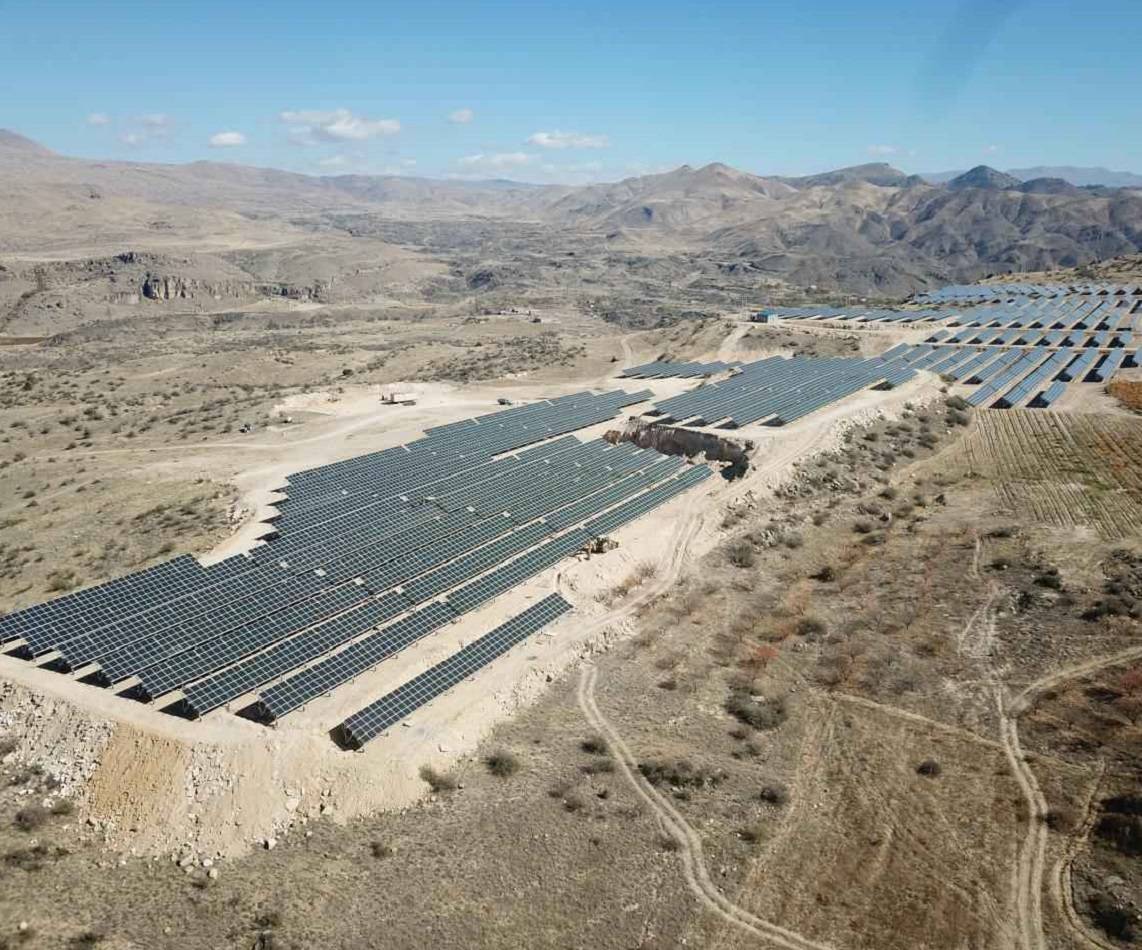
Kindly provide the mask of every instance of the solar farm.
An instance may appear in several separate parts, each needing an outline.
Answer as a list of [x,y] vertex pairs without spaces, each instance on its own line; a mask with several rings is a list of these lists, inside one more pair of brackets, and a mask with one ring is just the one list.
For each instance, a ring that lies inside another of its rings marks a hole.
[[[618,380],[680,380],[688,388],[660,398],[652,389],[577,392],[427,427],[420,439],[291,474],[280,490],[268,534],[252,549],[207,565],[188,555],[0,617],[0,644],[5,653],[165,713],[193,720],[232,713],[263,724],[277,724],[320,697],[328,696],[420,642],[710,478],[712,468],[617,439],[579,438],[574,433],[627,418],[640,425],[707,430],[780,429],[861,392],[893,390],[927,372],[965,387],[967,403],[980,408],[1051,408],[1071,386],[1109,382],[1119,370],[1139,365],[1134,333],[1142,288],[1118,288],[1052,293],[1037,284],[959,290],[923,299],[952,305],[949,309],[769,308],[761,313],[793,323],[897,328],[915,336],[872,357],[768,357],[751,362],[655,360],[619,370]],[[408,682],[386,682],[373,703],[349,715],[333,732],[339,744],[356,749],[567,612],[572,605],[556,596],[513,616]]]
[[[297,473],[289,478],[271,538],[254,549],[205,567],[190,555],[6,616],[0,622],[5,651],[162,710],[196,719],[233,703],[250,718],[271,724],[332,691],[426,637],[709,478],[711,469],[624,443],[579,439],[567,433],[614,419],[619,409],[643,401],[649,393],[612,392],[559,397],[433,428],[419,441]],[[565,601],[549,599],[496,628],[448,661],[431,677],[395,687],[401,700],[394,708],[409,710],[409,689],[422,704],[526,637],[571,609]],[[354,748],[379,733],[361,722],[393,724],[391,711],[379,719],[371,706],[344,724]]]
[[959,309],[944,311],[916,310],[885,311],[857,308],[771,308],[760,312],[794,322],[855,328],[893,326],[928,331],[920,342],[898,344],[882,354],[879,360],[899,370],[927,370],[971,389],[965,398],[974,407],[1001,409],[1021,407],[1040,409],[1052,407],[1067,391],[1069,384],[1110,383],[1119,371],[1140,366],[1136,328],[1142,306],[1142,286],[1049,287],[1041,285],[999,285],[977,287],[955,287],[921,296],[920,302],[960,303]]

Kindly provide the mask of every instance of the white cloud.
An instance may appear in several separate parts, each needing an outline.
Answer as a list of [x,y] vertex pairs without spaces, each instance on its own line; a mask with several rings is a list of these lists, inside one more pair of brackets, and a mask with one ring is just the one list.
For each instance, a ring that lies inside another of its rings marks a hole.
[[549,149],[583,148],[595,149],[608,147],[610,143],[606,136],[554,130],[556,131],[540,131],[533,134],[527,139],[527,143]]
[[139,116],[137,120],[139,124],[146,128],[156,132],[168,130],[171,125],[171,118],[167,115],[163,113],[152,113]]
[[147,137],[143,133],[137,132],[125,132],[119,135],[119,141],[124,144],[132,147],[141,145],[145,142]]
[[473,110],[469,108],[463,108],[451,112],[448,117],[449,122],[456,124],[468,124],[473,120],[474,116]]
[[349,164],[349,160],[346,156],[339,154],[328,156],[318,160],[318,165],[325,168],[344,168]]
[[346,108],[325,111],[315,110],[282,111],[279,118],[292,126],[290,138],[301,144],[314,144],[321,142],[361,141],[380,136],[398,134],[402,127],[397,119],[372,119],[356,115]]
[[997,153],[1001,150],[1001,146],[993,144],[991,145],[987,145],[984,149],[985,154],[993,154]]
[[870,145],[867,150],[870,155],[877,156],[889,156],[897,154],[899,150],[896,146],[881,144],[879,145]]
[[108,114],[100,112],[93,112],[88,115],[85,120],[86,124],[90,126],[108,126],[111,122],[111,118]]
[[234,131],[225,131],[214,134],[209,138],[208,143],[212,148],[219,148],[236,147],[245,145],[247,141],[246,137],[242,132]]
[[475,170],[496,171],[528,165],[534,160],[535,156],[522,152],[510,152],[506,153],[476,154],[463,157],[458,160],[458,164],[462,167]]

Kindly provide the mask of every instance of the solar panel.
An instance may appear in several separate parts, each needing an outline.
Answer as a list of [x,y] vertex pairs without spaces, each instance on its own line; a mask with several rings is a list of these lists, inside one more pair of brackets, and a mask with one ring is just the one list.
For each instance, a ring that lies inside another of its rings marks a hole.
[[571,606],[558,594],[551,594],[543,599],[427,670],[409,680],[345,720],[338,728],[344,744],[357,749],[487,665],[513,647],[571,610]]
[[259,716],[267,721],[275,721],[321,695],[347,682],[403,649],[410,644],[449,623],[456,615],[446,603],[435,602],[352,644],[329,657],[260,692]]

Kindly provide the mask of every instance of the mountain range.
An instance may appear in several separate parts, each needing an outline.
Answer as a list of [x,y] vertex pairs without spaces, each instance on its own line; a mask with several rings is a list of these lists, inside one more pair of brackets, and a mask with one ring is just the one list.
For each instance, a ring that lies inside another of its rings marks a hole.
[[[1021,181],[1046,178],[1059,179],[1077,187],[1142,188],[1142,175],[1124,171],[1114,171],[1100,167],[1056,166],[1035,166],[1032,167],[1007,169],[1005,173]],[[945,183],[963,174],[963,170],[922,174],[923,179],[935,184]]]
[[[450,238],[439,223],[477,225],[497,240],[529,234],[528,255],[543,254],[572,239],[614,267],[615,254],[662,260],[698,259],[790,283],[860,293],[903,294],[949,280],[972,280],[991,274],[1077,265],[1142,249],[1142,192],[1105,185],[1083,189],[1053,168],[1029,169],[1031,179],[981,166],[938,183],[879,162],[794,178],[756,176],[718,163],[586,186],[526,185],[505,181],[468,182],[370,175],[317,176],[212,162],[175,165],[80,160],[60,156],[13,132],[0,132],[0,255],[65,257],[85,253],[177,247],[226,252],[296,242],[317,232],[359,236],[384,230],[387,240],[425,247],[423,222],[434,222],[433,240],[446,247]],[[569,266],[586,266],[579,251]]]

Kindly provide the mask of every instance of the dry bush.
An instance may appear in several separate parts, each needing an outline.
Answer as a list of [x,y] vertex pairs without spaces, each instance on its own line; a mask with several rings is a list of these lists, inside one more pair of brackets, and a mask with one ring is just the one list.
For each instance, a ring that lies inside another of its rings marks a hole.
[[458,783],[452,775],[440,772],[430,766],[426,765],[420,768],[419,773],[420,778],[428,784],[434,793],[440,793],[456,789]]
[[784,701],[780,699],[768,700],[754,698],[743,690],[733,690],[725,703],[726,711],[744,724],[759,730],[769,730],[779,727],[786,719],[788,714]]
[[755,555],[752,545],[744,539],[737,539],[724,545],[723,552],[726,560],[734,566],[743,569],[752,567],[755,562]]
[[516,757],[506,750],[497,750],[486,757],[484,761],[489,772],[496,777],[507,778],[515,774],[520,768],[520,762]]

